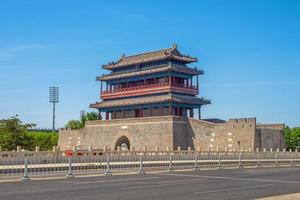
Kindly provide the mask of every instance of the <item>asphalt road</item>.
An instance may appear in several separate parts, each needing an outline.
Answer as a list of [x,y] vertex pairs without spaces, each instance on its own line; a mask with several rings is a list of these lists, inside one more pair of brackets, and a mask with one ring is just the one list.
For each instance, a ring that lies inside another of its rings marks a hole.
[[300,192],[300,168],[273,168],[271,169],[247,169],[225,170],[214,170],[194,172],[182,172],[136,175],[118,175],[80,178],[69,180],[60,179],[56,180],[34,180],[26,182],[20,182],[0,183],[0,199],[11,200],[46,200],[50,199],[61,200],[81,200],[85,199],[92,200],[106,200],[113,199],[124,200],[141,199],[145,200],[162,199],[170,199],[174,200],[179,199],[228,199],[232,200],[237,199],[251,199]]

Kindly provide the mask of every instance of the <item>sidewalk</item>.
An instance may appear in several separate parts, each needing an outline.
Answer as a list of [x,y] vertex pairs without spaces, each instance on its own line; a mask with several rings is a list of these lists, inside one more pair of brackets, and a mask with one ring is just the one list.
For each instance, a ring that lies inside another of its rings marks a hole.
[[295,200],[300,199],[300,193],[295,193],[293,194],[281,195],[279,196],[269,197],[257,199],[258,200]]

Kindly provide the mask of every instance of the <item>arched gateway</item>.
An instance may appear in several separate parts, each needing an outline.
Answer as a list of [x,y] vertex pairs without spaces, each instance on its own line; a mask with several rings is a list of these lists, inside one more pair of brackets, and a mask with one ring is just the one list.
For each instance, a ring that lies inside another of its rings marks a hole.
[[130,144],[129,140],[126,136],[122,136],[116,141],[115,146],[115,150],[119,149],[118,148],[119,146],[121,150],[130,150]]

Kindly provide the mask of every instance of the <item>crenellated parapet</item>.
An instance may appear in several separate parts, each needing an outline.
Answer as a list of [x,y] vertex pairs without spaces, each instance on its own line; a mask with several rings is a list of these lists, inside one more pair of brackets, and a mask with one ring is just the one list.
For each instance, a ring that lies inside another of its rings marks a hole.
[[66,133],[72,130],[71,128],[60,128],[59,131],[59,133]]
[[233,119],[229,119],[228,122],[231,123],[254,123],[252,122],[256,123],[256,118],[231,118]]

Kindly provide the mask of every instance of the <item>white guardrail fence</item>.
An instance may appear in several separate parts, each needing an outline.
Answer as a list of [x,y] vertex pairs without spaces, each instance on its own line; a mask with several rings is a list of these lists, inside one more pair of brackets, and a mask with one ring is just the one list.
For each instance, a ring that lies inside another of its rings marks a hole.
[[114,152],[92,153],[66,156],[60,153],[38,154],[23,153],[17,156],[9,156],[3,153],[0,154],[0,179],[19,178],[23,180],[30,180],[31,177],[56,176],[66,177],[70,178],[85,174],[101,174],[110,175],[114,173],[125,172],[129,172],[144,173],[148,171],[170,171],[182,169],[200,170],[206,168],[211,168],[222,169],[226,168],[261,167],[295,167],[300,166],[300,152],[214,152],[210,151],[206,152],[187,151],[173,152]]

